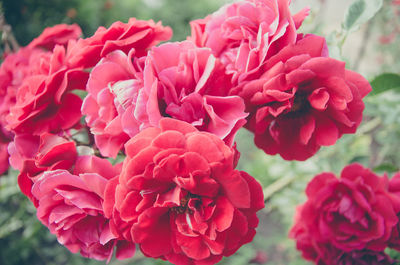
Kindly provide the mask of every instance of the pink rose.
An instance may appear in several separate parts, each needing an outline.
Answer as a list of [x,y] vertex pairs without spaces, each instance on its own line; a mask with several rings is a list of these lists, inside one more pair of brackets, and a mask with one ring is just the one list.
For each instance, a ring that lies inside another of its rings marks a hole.
[[59,242],[64,245],[73,253],[80,252],[82,256],[101,260],[105,259],[110,260],[112,256],[114,247],[116,247],[117,252],[116,256],[120,259],[128,258],[133,256],[135,249],[132,243],[122,240],[110,231],[109,222],[104,216],[102,208],[105,187],[109,179],[119,174],[118,167],[114,167],[106,160],[95,157],[88,156],[84,156],[77,159],[75,168],[72,174],[65,170],[45,171],[34,184],[32,188],[32,193],[34,197],[38,202],[37,211],[37,216],[42,223],[49,228],[50,232],[56,235]]
[[233,79],[234,83],[241,82],[249,76],[257,72],[260,67],[271,57],[284,47],[290,44],[294,44],[297,36],[296,29],[300,27],[301,23],[308,14],[308,9],[304,9],[294,16],[290,15],[289,6],[290,1],[286,0],[245,0],[226,5],[216,12],[204,19],[196,20],[191,22],[192,34],[190,38],[200,47],[209,47],[217,58],[219,58],[226,67],[228,73],[233,73]]
[[87,123],[95,137],[96,144],[103,155],[113,157],[121,150],[123,145],[129,138],[134,136],[141,130],[150,126],[157,126],[159,120],[163,117],[170,117],[188,122],[201,130],[212,132],[230,144],[236,132],[245,122],[244,102],[239,96],[227,96],[230,85],[229,77],[225,75],[223,66],[212,55],[210,50],[206,48],[198,48],[188,41],[180,43],[168,43],[152,49],[147,57],[137,58],[133,49],[128,56],[120,51],[114,51],[107,56],[93,69],[87,86],[88,94],[84,101],[82,112],[86,117]]
[[279,154],[286,160],[305,160],[315,154],[321,146],[333,145],[344,134],[355,132],[362,119],[362,113],[364,106],[362,99],[371,91],[371,87],[367,80],[357,73],[345,69],[345,63],[328,57],[324,38],[308,34],[294,45],[289,45],[270,58],[264,66],[264,72],[261,77],[247,83],[242,87],[233,89],[230,93],[241,96],[245,100],[247,109],[250,113],[246,127],[255,134],[255,144],[267,153],[272,155]]
[[175,264],[216,264],[222,257],[234,254],[240,246],[251,241],[258,223],[256,212],[264,207],[262,188],[253,178],[246,173],[234,169],[237,154],[235,150],[228,146],[214,134],[199,131],[187,122],[164,118],[160,120],[159,128],[148,128],[142,131],[125,144],[126,156],[120,176],[113,179],[107,184],[104,208],[106,216],[112,218],[113,228],[126,238],[138,244],[145,255],[151,257],[165,259]]
[[243,126],[247,115],[244,111],[244,104],[241,98],[236,96],[227,96],[231,85],[229,78],[224,72],[224,68],[220,61],[213,56],[209,48],[196,48],[192,42],[185,41],[178,43],[167,43],[153,48],[147,57],[144,72],[144,87],[139,93],[135,113],[135,117],[146,126],[157,126],[161,117],[170,117],[190,123],[200,130],[212,133],[224,140],[229,144],[233,143],[233,138],[239,128]]
[[139,59],[133,56],[135,51],[133,48],[128,56],[121,51],[114,51],[110,53],[97,64],[93,69],[90,75],[87,86],[88,94],[84,100],[82,107],[82,114],[86,115],[85,119],[95,140],[96,146],[100,151],[103,156],[111,157],[115,157],[129,139],[138,133],[141,125],[133,115],[139,91],[143,86],[143,69],[145,56]]
[[56,45],[60,45],[67,46],[69,40],[77,40],[82,34],[81,28],[76,24],[69,25],[65,24],[59,24],[52,27],[45,28],[43,32],[26,47],[33,48],[42,48],[51,51]]
[[[384,251],[392,232],[398,222],[395,209],[399,207],[391,198],[388,188],[388,177],[380,177],[358,164],[353,164],[344,168],[339,179],[331,173],[323,173],[318,175],[307,185],[306,192],[308,199],[299,210],[294,226],[291,231],[291,237],[296,239],[300,245],[307,246],[326,244],[345,252],[360,250]],[[307,250],[307,257],[313,256],[312,251]]]
[[74,48],[68,51],[68,60],[69,64],[75,67],[81,67],[88,68],[93,66],[109,53],[115,50],[121,50],[127,54],[131,49],[135,49],[136,56],[140,57],[146,55],[148,49],[162,41],[165,41],[171,38],[172,34],[171,28],[162,26],[161,22],[156,23],[152,20],[147,21],[139,20],[135,18],[130,18],[127,24],[125,24],[119,21],[115,22],[107,29],[100,26],[93,36],[85,39],[80,39],[74,47]]

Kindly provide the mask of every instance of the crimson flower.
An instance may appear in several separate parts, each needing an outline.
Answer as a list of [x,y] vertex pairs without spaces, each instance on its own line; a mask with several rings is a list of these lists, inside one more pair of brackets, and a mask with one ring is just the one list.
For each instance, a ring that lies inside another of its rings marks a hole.
[[113,179],[107,185],[104,205],[106,216],[113,219],[113,231],[117,231],[127,239],[137,243],[146,256],[168,260],[175,264],[214,264],[224,256],[232,255],[242,245],[251,241],[258,223],[256,212],[264,207],[262,188],[249,174],[234,169],[236,161],[236,151],[227,145],[215,135],[205,132],[200,132],[190,124],[173,119],[164,118],[160,120],[159,128],[147,128],[128,141],[125,148],[127,154],[120,176]]

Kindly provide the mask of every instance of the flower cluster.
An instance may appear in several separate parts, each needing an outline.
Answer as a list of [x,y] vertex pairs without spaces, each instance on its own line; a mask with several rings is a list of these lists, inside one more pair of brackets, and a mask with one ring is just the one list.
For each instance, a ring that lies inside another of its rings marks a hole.
[[386,175],[380,177],[359,164],[354,163],[344,168],[339,179],[332,173],[323,173],[316,176],[308,185],[306,189],[307,201],[298,207],[295,219],[295,223],[290,232],[290,236],[297,241],[297,247],[302,253],[304,258],[321,265],[370,264],[393,264],[392,260],[383,252],[387,246],[399,249],[399,229],[400,221],[398,217],[400,210],[399,182],[400,178],[399,172],[390,181]]
[[[258,223],[257,212],[265,206],[261,185],[247,173],[235,169],[240,155],[236,149],[235,135],[242,126],[253,133],[255,144],[269,155],[280,154],[285,160],[305,160],[315,154],[321,146],[333,145],[343,134],[355,132],[361,121],[364,105],[362,100],[371,90],[369,83],[360,75],[345,68],[345,63],[329,57],[324,37],[296,32],[309,12],[307,8],[294,15],[290,13],[288,0],[244,0],[226,6],[205,18],[191,22],[192,32],[186,41],[158,44],[171,38],[172,30],[159,23],[132,18],[126,23],[116,22],[108,28],[100,27],[91,37],[82,38],[78,25],[59,25],[47,29],[27,46],[7,56],[0,68],[0,171],[8,170],[8,162],[19,171],[18,182],[21,190],[37,208],[37,218],[72,252],[80,252],[84,257],[111,260],[115,249],[117,259],[133,257],[136,244],[146,256],[170,261],[175,264],[214,264],[236,252],[242,245],[252,241]],[[332,253],[339,253],[344,264],[354,257],[372,256],[389,244],[399,248],[396,209],[382,210],[379,206],[392,203],[396,207],[396,186],[389,192],[384,181],[367,174],[366,180],[346,177],[346,181],[336,181],[329,175],[320,177],[316,184],[330,184],[325,196],[341,188],[342,203],[327,202],[336,209],[320,219],[316,213],[326,208],[317,202],[303,207],[302,211],[311,215],[293,232],[314,256],[320,250],[312,247],[322,238],[336,239]],[[352,208],[350,203],[353,190],[368,195],[357,202],[361,207]],[[359,237],[353,238],[344,218],[353,220],[351,227],[360,228]],[[346,216],[338,221],[331,228],[330,221],[339,213]],[[309,225],[322,224],[321,231],[310,232]],[[372,217],[363,220],[364,212]],[[376,256],[377,263],[386,257]],[[310,195],[318,192],[309,187]],[[337,237],[337,229],[344,231]],[[370,252],[359,252],[366,247]]]

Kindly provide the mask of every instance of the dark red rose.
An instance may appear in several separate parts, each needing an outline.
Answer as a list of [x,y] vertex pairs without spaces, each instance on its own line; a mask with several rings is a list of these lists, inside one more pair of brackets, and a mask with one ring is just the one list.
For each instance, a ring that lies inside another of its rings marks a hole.
[[107,217],[112,217],[115,229],[127,239],[137,243],[146,256],[165,259],[175,264],[213,264],[219,261],[222,257],[234,254],[240,246],[251,241],[258,223],[256,212],[264,206],[261,186],[249,174],[234,169],[236,152],[215,135],[205,132],[200,132],[189,123],[165,118],[160,120],[159,128],[147,128],[131,139],[125,146],[127,156],[120,176],[110,181],[106,189],[104,208]]
[[369,249],[375,251],[384,251],[393,230],[398,221],[396,216],[395,205],[388,190],[388,177],[380,177],[359,164],[353,164],[344,168],[339,179],[332,173],[323,173],[315,177],[308,185],[306,189],[308,200],[302,206],[290,235],[302,244],[302,239],[300,235],[305,234],[313,242],[328,244],[346,252]]
[[333,145],[343,134],[354,133],[361,121],[364,104],[362,99],[371,91],[371,87],[367,80],[357,73],[345,69],[345,63],[328,57],[324,38],[309,34],[293,45],[289,45],[270,58],[264,66],[264,72],[262,76],[232,90],[232,94],[238,95],[245,99],[247,109],[250,113],[246,127],[255,134],[255,144],[267,153],[272,155],[279,154],[286,160],[306,160],[317,152],[321,146]]
[[108,219],[104,217],[103,208],[104,191],[108,180],[119,174],[120,166],[113,167],[109,161],[91,156],[82,156],[77,159],[75,168],[72,174],[66,170],[61,170],[45,171],[35,182],[32,188],[32,193],[35,199],[38,203],[37,208],[37,217],[43,224],[49,228],[50,232],[56,235],[59,242],[64,245],[73,253],[80,252],[82,256],[102,260],[106,259],[110,261],[115,246],[117,251],[116,257],[120,259],[128,258],[133,256],[135,249],[134,244],[120,238],[111,232]]
[[313,236],[301,220],[305,216],[302,216],[302,205],[296,209],[295,224],[288,235],[296,240],[296,246],[299,251],[301,251],[303,258],[312,262],[317,265],[380,265],[378,264],[387,265],[395,265],[394,261],[386,254],[382,251],[375,251],[367,249],[345,251],[336,247],[330,242],[322,242],[315,238]]
[[87,68],[95,66],[99,61],[109,53],[115,50],[121,50],[127,54],[131,49],[135,49],[136,56],[140,57],[146,55],[148,49],[162,41],[170,39],[172,35],[172,31],[170,27],[163,27],[161,22],[156,23],[152,20],[146,21],[130,18],[126,24],[119,21],[115,22],[107,29],[100,26],[93,36],[85,39],[80,39],[74,46],[74,48],[68,51],[68,61],[71,66],[76,67],[82,67]]

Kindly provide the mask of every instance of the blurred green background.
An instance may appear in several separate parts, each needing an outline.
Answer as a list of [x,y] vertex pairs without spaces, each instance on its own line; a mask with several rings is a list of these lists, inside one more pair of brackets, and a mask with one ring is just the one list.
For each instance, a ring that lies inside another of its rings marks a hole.
[[[382,174],[386,170],[390,175],[400,168],[400,155],[400,87],[392,84],[388,90],[378,94],[367,96],[364,121],[355,135],[345,135],[332,147],[322,148],[318,154],[306,162],[287,162],[278,157],[268,156],[254,147],[252,135],[244,130],[240,131],[237,140],[241,157],[239,168],[248,172],[259,180],[264,186],[268,201],[264,210],[259,213],[260,223],[257,235],[252,243],[242,247],[234,256],[224,259],[220,264],[238,265],[245,264],[293,265],[310,264],[301,259],[292,241],[287,238],[287,232],[291,225],[295,206],[305,201],[304,189],[308,181],[317,174],[323,171],[332,171],[338,174],[343,167],[352,162],[359,162]],[[185,40],[190,30],[189,21],[204,17],[229,1],[221,0],[35,0],[3,0],[2,5],[6,20],[10,24],[19,43],[25,45],[38,35],[45,27],[60,23],[78,23],[82,28],[85,36],[91,36],[100,25],[107,26],[118,20],[126,22],[130,16],[142,19],[162,20],[163,25],[171,26],[174,31],[173,41]],[[383,1],[383,6],[373,18],[360,22],[360,30],[345,30],[342,23],[347,9],[352,2],[347,0],[293,0],[292,7],[295,12],[306,6],[311,6],[311,14],[306,20],[300,32],[315,33],[326,37],[330,46],[331,56],[345,60],[348,68],[359,71],[370,80],[384,72],[400,73],[400,7],[390,0]],[[18,189],[16,177],[18,173],[12,170],[0,178],[0,265],[22,265],[105,264],[74,255],[57,243],[56,239],[35,217],[35,209]],[[113,260],[110,264],[167,264],[164,262],[146,258],[138,251],[133,259],[122,261]]]

